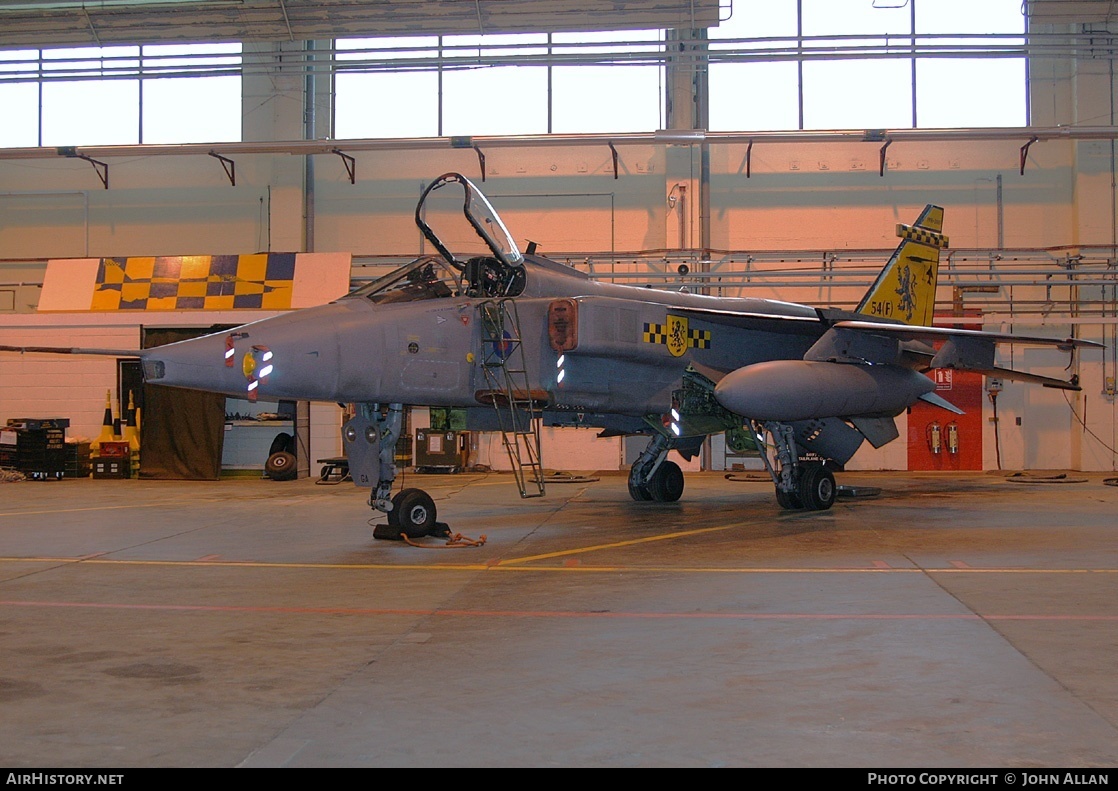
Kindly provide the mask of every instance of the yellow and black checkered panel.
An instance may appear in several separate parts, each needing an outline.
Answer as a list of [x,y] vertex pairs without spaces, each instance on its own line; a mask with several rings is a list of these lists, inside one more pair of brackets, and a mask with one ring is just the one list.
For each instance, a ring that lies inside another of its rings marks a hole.
[[707,330],[688,329],[688,342],[690,347],[700,349],[707,349],[711,348],[711,332]]
[[666,325],[651,323],[645,323],[642,338],[643,342],[658,344],[666,344],[668,341],[668,334]]
[[897,224],[896,233],[898,237],[940,249],[946,249],[949,245],[949,241],[947,237],[940,233],[922,228],[901,224]]
[[[671,338],[670,325],[645,322],[642,337],[643,342],[657,344],[668,345]],[[708,330],[686,329],[686,344],[689,348],[704,349],[711,349],[712,332]]]
[[265,254],[198,256],[110,258],[101,259],[91,304],[91,310],[112,311],[264,309],[271,310],[290,309],[296,258],[296,253],[267,253]]

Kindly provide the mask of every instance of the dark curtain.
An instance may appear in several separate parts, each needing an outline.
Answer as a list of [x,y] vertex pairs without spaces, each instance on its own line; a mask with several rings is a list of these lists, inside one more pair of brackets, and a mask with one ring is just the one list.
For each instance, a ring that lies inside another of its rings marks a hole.
[[[152,479],[215,480],[220,479],[225,417],[225,395],[145,384],[143,388],[144,409],[141,416],[141,444],[139,477]],[[144,347],[149,348],[201,335],[219,328],[208,330],[144,330]]]

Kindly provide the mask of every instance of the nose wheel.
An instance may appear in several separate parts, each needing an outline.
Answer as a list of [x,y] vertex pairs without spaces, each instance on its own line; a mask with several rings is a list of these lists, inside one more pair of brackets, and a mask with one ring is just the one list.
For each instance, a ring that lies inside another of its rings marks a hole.
[[449,527],[444,523],[438,522],[435,503],[428,493],[418,488],[408,488],[402,490],[392,497],[392,508],[387,514],[387,524],[377,525],[374,529],[374,538],[386,540],[400,540],[404,537],[414,539],[429,536],[442,536],[449,535]]
[[415,488],[403,489],[392,498],[393,508],[388,514],[388,524],[397,528],[407,536],[413,538],[427,536],[436,522],[436,508],[432,498],[423,490]]

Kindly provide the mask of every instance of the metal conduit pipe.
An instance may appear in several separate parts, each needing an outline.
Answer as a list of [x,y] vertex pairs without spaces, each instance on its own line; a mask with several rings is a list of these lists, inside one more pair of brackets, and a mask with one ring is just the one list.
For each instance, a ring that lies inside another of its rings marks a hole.
[[528,148],[578,146],[744,144],[787,143],[890,143],[1003,141],[1007,142],[1069,140],[1118,140],[1118,126],[1062,127],[1057,126],[938,129],[893,129],[754,132],[716,132],[700,130],[663,130],[652,132],[609,134],[600,133],[406,138],[366,138],[342,140],[332,139],[262,142],[234,142],[203,144],[154,144],[51,147],[0,148],[0,160],[46,159],[81,155],[98,158],[152,156],[275,154],[309,155],[332,154],[336,152],[427,150],[471,148]]
[[[663,65],[669,58],[678,63],[767,62],[784,60],[893,59],[964,57],[969,59],[1038,57],[1113,58],[1118,48],[1115,34],[1093,32],[1080,34],[1045,33],[925,34],[886,36],[860,34],[764,38],[713,39],[710,53],[671,52],[662,40],[601,42],[448,44],[411,47],[369,48],[319,48],[315,71],[413,71],[501,66],[628,65]],[[111,52],[98,58],[85,55],[43,58],[39,55],[9,60],[0,82],[16,82],[87,79],[131,79],[139,76],[174,77],[272,73],[303,66],[296,59],[279,64],[252,52],[216,52],[167,55]]]

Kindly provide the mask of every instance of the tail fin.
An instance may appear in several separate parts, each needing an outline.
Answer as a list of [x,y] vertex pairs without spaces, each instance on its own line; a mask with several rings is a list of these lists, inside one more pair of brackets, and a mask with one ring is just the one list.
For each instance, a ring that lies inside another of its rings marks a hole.
[[856,313],[900,322],[909,325],[930,326],[932,322],[936,291],[940,250],[948,247],[948,238],[942,234],[943,211],[941,207],[928,204],[913,226],[897,224],[897,235],[902,241],[856,309]]

